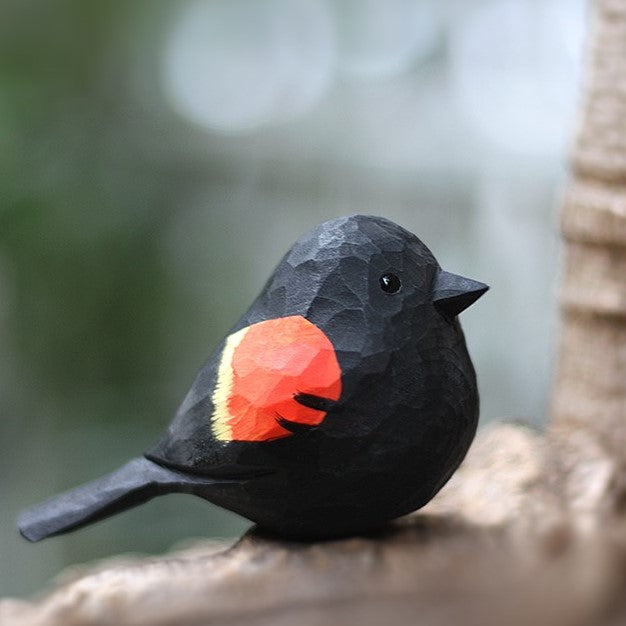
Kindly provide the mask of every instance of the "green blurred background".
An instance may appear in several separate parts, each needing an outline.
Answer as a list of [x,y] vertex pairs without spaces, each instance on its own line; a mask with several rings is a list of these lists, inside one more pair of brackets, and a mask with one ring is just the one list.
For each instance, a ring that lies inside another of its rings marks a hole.
[[499,417],[524,418],[540,424],[545,413],[554,340],[557,257],[554,211],[576,100],[585,0],[205,0],[185,2],[158,0],[2,0],[0,7],[0,596],[32,594],[64,566],[123,552],[158,553],[189,537],[239,536],[248,522],[191,497],[169,496],[71,535],[31,546],[16,535],[15,518],[21,508],[108,471],[150,446],[167,424],[205,357],[254,297],[279,257],[301,233],[324,219],[355,212],[381,214],[401,223],[425,240],[446,268],[492,284],[491,294],[462,316],[482,388],[482,423]]

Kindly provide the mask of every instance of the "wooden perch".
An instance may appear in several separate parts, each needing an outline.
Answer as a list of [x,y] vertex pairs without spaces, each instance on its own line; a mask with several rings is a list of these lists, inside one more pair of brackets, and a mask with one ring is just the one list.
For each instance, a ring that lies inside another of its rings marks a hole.
[[[209,542],[160,558],[110,562],[69,573],[50,594],[33,603],[6,601],[0,606],[0,623],[21,625],[198,624],[284,625],[291,624],[447,624],[462,616],[464,624],[596,624],[605,611],[617,607],[626,578],[626,543],[618,525],[605,527],[602,534],[583,532],[572,524],[559,493],[545,478],[552,451],[542,436],[524,427],[502,424],[483,430],[463,468],[453,479],[443,494],[422,511],[397,522],[386,535],[310,544],[288,543],[252,532],[231,548]],[[594,508],[600,490],[593,470],[579,473],[578,484],[587,508]]]
[[517,425],[498,424],[481,431],[462,468],[433,502],[419,512],[397,522],[385,535],[311,544],[288,543],[252,532],[231,548],[209,542],[159,558],[115,560],[66,575],[52,591],[31,602],[7,600],[0,603],[0,623],[34,626],[209,624],[249,625],[386,624],[626,624],[626,289],[626,0],[597,0],[593,3],[586,89],[579,134],[573,157],[573,178],[565,196],[562,222],[567,248],[562,302],[563,320],[559,363],[551,420],[545,435]]

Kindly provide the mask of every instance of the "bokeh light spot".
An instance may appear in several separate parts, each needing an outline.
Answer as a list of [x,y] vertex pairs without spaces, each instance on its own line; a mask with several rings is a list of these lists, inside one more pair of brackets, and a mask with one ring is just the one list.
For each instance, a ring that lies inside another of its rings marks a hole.
[[240,132],[291,119],[309,110],[324,94],[331,77],[334,43],[332,23],[327,5],[323,0],[231,0],[224,2],[202,0],[187,5],[172,28],[166,48],[164,63],[164,88],[169,101],[178,113],[189,120],[215,130],[230,132]]
[[492,0],[460,20],[451,35],[450,45],[452,86],[457,103],[467,120],[480,135],[499,147],[515,153],[542,155],[560,154],[569,135],[579,81],[579,60],[584,28],[584,0]]

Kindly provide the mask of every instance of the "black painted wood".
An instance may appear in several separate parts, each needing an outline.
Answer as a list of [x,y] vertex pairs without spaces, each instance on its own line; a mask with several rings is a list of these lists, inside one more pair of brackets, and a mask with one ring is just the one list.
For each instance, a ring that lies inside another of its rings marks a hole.
[[356,215],[325,222],[300,238],[286,254],[251,307],[230,332],[270,319],[299,315],[316,325],[332,342],[341,370],[342,392],[338,402],[305,394],[295,395],[301,404],[328,412],[319,426],[284,423],[291,436],[262,442],[216,440],[212,432],[213,394],[225,339],[203,366],[164,437],[148,453],[141,467],[132,463],[104,478],[69,492],[24,513],[19,529],[30,541],[69,530],[166,492],[181,491],[194,494],[247,517],[270,531],[299,538],[322,538],[368,531],[426,504],[445,483],[463,459],[474,436],[478,419],[478,396],[476,378],[457,315],[487,291],[487,285],[443,271],[428,248],[414,235],[387,219]]

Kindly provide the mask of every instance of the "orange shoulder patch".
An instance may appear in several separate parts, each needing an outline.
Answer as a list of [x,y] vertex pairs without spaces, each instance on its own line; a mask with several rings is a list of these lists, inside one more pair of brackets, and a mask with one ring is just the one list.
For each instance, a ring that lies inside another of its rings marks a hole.
[[321,330],[302,316],[292,316],[255,323],[234,333],[227,338],[218,370],[217,382],[213,395],[214,412],[212,416],[213,433],[217,439],[224,441],[264,441],[288,436],[292,434],[278,423],[279,418],[307,425],[317,425],[325,418],[326,412],[303,406],[294,399],[294,394],[303,393],[338,400],[341,393],[341,372],[332,343]]

